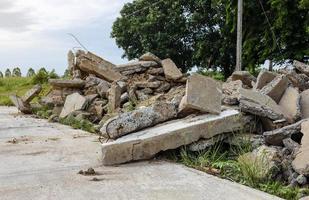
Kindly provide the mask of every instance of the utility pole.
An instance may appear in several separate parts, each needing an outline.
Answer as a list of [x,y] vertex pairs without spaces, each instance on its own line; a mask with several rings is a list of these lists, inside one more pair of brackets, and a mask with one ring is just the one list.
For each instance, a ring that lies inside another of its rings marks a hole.
[[238,11],[237,30],[237,42],[236,59],[236,71],[241,71],[242,69],[242,27],[243,9],[243,0],[238,0]]

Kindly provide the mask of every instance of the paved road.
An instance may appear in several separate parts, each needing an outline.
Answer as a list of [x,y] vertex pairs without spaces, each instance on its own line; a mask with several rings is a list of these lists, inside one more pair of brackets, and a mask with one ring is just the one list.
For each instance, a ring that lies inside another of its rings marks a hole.
[[[178,199],[176,200],[204,199],[214,200],[219,199],[234,200],[246,200],[279,199],[262,192],[234,183],[214,177],[198,171],[177,164],[161,161],[150,161],[140,162],[113,167],[102,167],[100,160],[100,145],[96,136],[61,125],[48,123],[44,120],[40,120],[18,115],[15,108],[0,107],[0,200],[14,199],[29,200],[42,199],[59,200],[70,199],[75,200],[102,199],[111,200],[115,199],[150,200],[154,199],[165,200]],[[98,174],[94,176],[85,176],[78,174],[78,170],[85,170],[92,166]]]

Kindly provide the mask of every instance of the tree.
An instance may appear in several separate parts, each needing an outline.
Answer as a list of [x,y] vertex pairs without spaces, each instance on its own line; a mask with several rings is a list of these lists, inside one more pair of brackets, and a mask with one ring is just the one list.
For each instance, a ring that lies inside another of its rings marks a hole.
[[3,78],[3,74],[0,70],[0,78]]
[[35,72],[33,68],[29,68],[27,73],[27,77],[31,77],[35,75]]
[[17,67],[13,69],[12,74],[13,77],[21,77],[21,72],[20,68]]
[[11,77],[11,73],[10,69],[6,69],[5,73],[5,77]]
[[49,72],[49,78],[54,79],[60,78],[59,77],[55,71],[55,69],[53,69],[53,70]]
[[35,76],[32,77],[32,80],[33,84],[40,84],[47,83],[49,78],[49,74],[45,68],[40,68],[37,72]]
[[[207,69],[211,68],[215,70],[220,69],[227,76],[233,72],[235,66],[236,52],[237,1],[223,0],[170,0],[160,1],[155,4],[149,0],[137,0],[130,3],[125,4],[121,11],[121,15],[114,23],[111,35],[115,38],[118,46],[124,49],[123,56],[132,59],[138,57],[148,51],[152,52],[162,58],[171,57],[182,70],[187,70],[196,65],[199,69]],[[253,72],[262,63],[267,59],[271,59],[275,62],[281,62],[287,59],[296,59],[304,61],[309,53],[306,44],[308,44],[308,13],[306,7],[305,1],[291,0],[281,1],[273,0],[244,1],[243,48],[243,67]],[[269,18],[270,26],[265,15]],[[262,5],[265,10],[265,14],[263,13]]]

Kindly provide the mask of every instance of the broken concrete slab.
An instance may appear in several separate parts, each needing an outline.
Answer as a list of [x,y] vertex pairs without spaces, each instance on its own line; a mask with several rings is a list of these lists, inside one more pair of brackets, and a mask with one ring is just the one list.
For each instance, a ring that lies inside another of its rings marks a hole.
[[107,65],[100,63],[99,64],[86,59],[82,59],[78,61],[77,65],[81,70],[91,74],[93,74],[100,78],[101,78],[110,82],[117,81],[125,78],[122,74],[117,71],[112,67],[114,65]]
[[34,86],[24,94],[21,98],[21,100],[25,103],[30,103],[33,99],[34,98],[41,92],[42,88],[42,86],[38,84]]
[[68,95],[66,98],[64,106],[61,112],[59,117],[61,118],[65,118],[66,117],[71,113],[75,111],[82,110],[84,108],[87,101],[87,99],[83,96],[78,93],[73,93],[75,94]]
[[220,142],[227,138],[228,137],[227,134],[220,134],[208,139],[202,139],[189,145],[187,147],[189,151],[198,152],[200,152],[204,150],[213,146],[219,142]]
[[159,64],[161,64],[161,59],[155,55],[149,52],[148,52],[144,54],[139,58],[139,60],[144,61],[154,61]]
[[240,93],[240,97],[239,101],[240,103],[240,107],[243,112],[247,112],[257,116],[265,117],[274,120],[279,120],[284,119],[284,115],[281,109],[273,99],[268,96],[255,91],[241,88],[239,91]]
[[134,83],[135,87],[138,88],[150,88],[154,89],[160,87],[161,83],[161,81],[156,81],[152,82],[138,82]]
[[298,89],[297,89],[293,87],[288,87],[285,91],[279,103],[279,105],[288,121],[291,123],[292,123],[296,121],[301,117],[300,100],[300,95]]
[[300,91],[303,91],[309,89],[309,77],[307,75],[303,74],[299,74],[294,71],[296,70],[281,70],[280,73],[285,74],[294,87],[295,87],[299,88]]
[[293,66],[302,73],[307,75],[308,77],[309,75],[309,65],[306,65],[306,64],[296,60],[293,61]]
[[108,92],[111,86],[111,84],[106,81],[102,80],[96,87],[96,91],[101,97],[106,98],[108,97]]
[[126,64],[123,64],[116,66],[115,70],[123,74],[124,75],[129,75],[131,74],[143,72],[152,67],[159,67],[158,63],[157,63],[153,61],[133,61]]
[[283,94],[288,86],[288,78],[284,75],[280,75],[275,78],[269,83],[260,90],[261,93],[270,96],[276,103],[280,103],[279,102]]
[[57,89],[62,88],[83,88],[85,85],[85,81],[79,79],[71,80],[54,79],[49,79],[49,83],[52,87]]
[[301,142],[301,146],[297,153],[295,158],[293,162],[292,163],[293,169],[298,173],[307,176],[309,175],[309,121],[307,120],[301,123],[301,131],[303,134],[303,136]]
[[290,125],[286,126],[282,128],[277,129],[272,131],[268,131],[263,133],[265,141],[267,144],[279,146],[283,145],[283,140],[287,138],[289,138],[294,134],[296,134],[300,132],[301,130],[301,124],[305,121],[303,120]]
[[123,163],[136,160],[149,159],[161,151],[165,151],[171,149],[175,149],[181,146],[190,144],[203,138],[206,139],[211,138],[219,134],[231,132],[239,130],[243,126],[240,120],[241,116],[239,112],[235,110],[227,110],[218,115],[211,115],[209,114],[168,122],[164,124],[131,134],[120,138],[113,142],[106,143],[102,145],[103,165],[111,165]]
[[276,74],[276,73],[264,70],[262,70],[259,74],[257,78],[256,85],[255,83],[254,89],[258,90],[261,89],[272,81],[278,74]]
[[151,107],[147,107],[143,108],[130,112],[122,114],[116,117],[111,119],[104,124],[100,131],[105,137],[115,139],[127,134],[143,129],[174,118],[177,116],[177,110],[174,104],[168,103],[158,102],[160,103],[156,103]]
[[221,110],[222,88],[221,84],[211,78],[198,74],[194,74],[188,78],[186,88],[186,94],[180,104],[179,108],[179,112],[184,113],[190,110],[195,110],[206,113],[220,114]]
[[108,98],[109,102],[108,103],[109,113],[113,113],[117,112],[117,109],[120,108],[121,102],[121,89],[119,85],[115,82],[114,82],[109,90]]
[[299,95],[301,96],[300,100],[300,104],[302,119],[304,119],[309,118],[309,89],[304,91]]
[[147,70],[147,73],[151,75],[159,75],[164,74],[164,69],[162,68],[149,68],[151,69]]
[[10,95],[9,97],[12,102],[17,108],[20,111],[25,114],[31,114],[32,112],[29,104],[28,103],[24,103],[22,99],[16,95]]
[[222,86],[222,96],[223,94],[222,101],[223,103],[229,105],[235,105],[239,104],[239,102],[238,100],[240,96],[239,89],[242,88],[243,88],[243,84],[241,80],[236,80],[238,81],[232,81],[223,83]]
[[230,78],[231,81],[241,80],[243,84],[251,88],[252,88],[252,82],[256,82],[256,78],[247,71],[237,71],[233,73]]
[[174,62],[170,59],[166,59],[161,61],[162,65],[166,79],[169,80],[170,80],[174,81],[179,79],[183,77],[183,75],[182,73],[178,68]]
[[75,56],[72,50],[70,50],[67,55],[68,63],[68,69],[71,74],[75,69]]

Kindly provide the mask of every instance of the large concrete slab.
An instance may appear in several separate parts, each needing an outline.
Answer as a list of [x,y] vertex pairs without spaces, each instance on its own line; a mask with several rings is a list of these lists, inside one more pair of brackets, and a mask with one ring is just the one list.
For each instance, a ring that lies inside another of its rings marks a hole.
[[[101,161],[100,144],[97,140],[97,136],[57,124],[48,123],[44,120],[35,119],[28,117],[18,116],[15,108],[0,107],[0,200],[41,200],[48,199],[57,200],[70,199],[79,200],[90,199],[94,200],[99,199],[117,200],[127,199],[142,200],[146,199],[153,200],[157,199],[164,200],[176,199],[180,200],[195,199],[245,200],[250,199],[257,200],[280,199],[262,192],[188,168],[184,166],[162,161],[139,162],[115,167],[101,167]],[[98,174],[94,176],[83,176],[76,173],[80,170],[85,170],[89,167],[93,167]],[[17,143],[7,143],[16,137]]]
[[113,142],[106,143],[102,145],[103,163],[106,165],[118,164],[136,160],[149,159],[159,152],[171,149],[175,149],[181,146],[190,144],[197,141],[202,138],[207,139],[219,134],[240,130],[243,127],[241,121],[241,114],[235,110],[227,110],[218,115],[213,115],[209,114],[172,121],[150,128],[137,132],[128,135],[120,138]]

